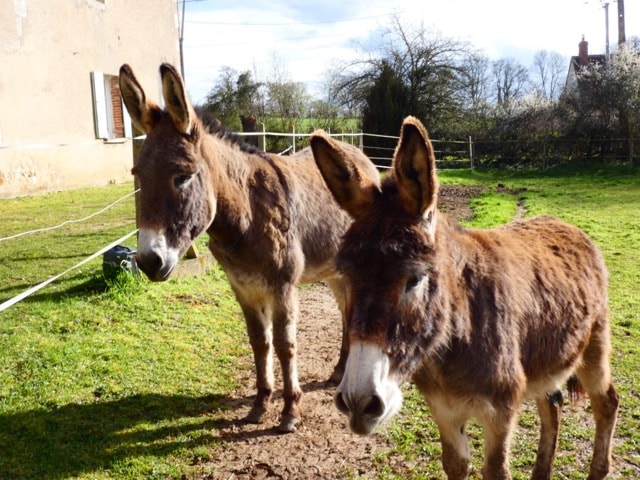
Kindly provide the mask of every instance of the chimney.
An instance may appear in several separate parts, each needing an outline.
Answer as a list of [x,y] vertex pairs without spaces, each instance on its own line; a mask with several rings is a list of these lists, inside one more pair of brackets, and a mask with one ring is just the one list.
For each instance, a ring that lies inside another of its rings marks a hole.
[[579,52],[580,66],[584,66],[588,65],[588,43],[585,39],[583,34],[582,39],[582,40],[579,44]]

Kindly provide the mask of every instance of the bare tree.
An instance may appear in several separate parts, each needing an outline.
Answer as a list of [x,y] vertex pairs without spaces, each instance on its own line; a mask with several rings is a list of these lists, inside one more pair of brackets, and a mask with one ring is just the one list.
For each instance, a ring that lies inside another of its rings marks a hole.
[[529,78],[527,69],[519,63],[514,58],[507,58],[498,60],[493,62],[492,67],[495,88],[494,93],[495,101],[498,107],[504,110],[509,110],[515,100],[521,98],[525,91]]
[[311,103],[311,98],[307,92],[305,84],[301,82],[295,82],[291,80],[286,61],[280,57],[277,53],[273,53],[270,67],[270,71],[265,82],[266,94],[266,99],[265,114],[271,117],[276,123],[276,127],[282,131],[289,131],[291,127],[291,123],[305,115],[308,108]]
[[[336,83],[335,98],[361,112],[377,110],[368,104],[371,99],[380,98],[380,95],[370,95],[372,89],[380,86],[381,74],[385,68],[391,69],[404,88],[395,90],[404,94],[407,98],[397,99],[397,103],[403,105],[403,115],[411,114],[423,119],[427,122],[432,132],[444,129],[444,125],[456,118],[461,104],[466,80],[461,67],[461,61],[468,53],[469,47],[465,44],[429,31],[422,24],[415,26],[403,24],[398,16],[394,16],[390,26],[382,29],[377,37],[381,40],[360,57],[364,58],[344,65],[341,76]],[[376,133],[396,133],[398,126],[389,124],[388,131]]]
[[535,54],[531,71],[532,82],[536,95],[550,101],[554,101],[558,99],[562,91],[564,75],[566,74],[566,62],[560,54],[554,51],[540,50]]
[[349,117],[357,117],[360,113],[352,100],[346,96],[342,98],[338,96],[339,86],[344,69],[344,65],[337,61],[333,61],[325,71],[323,77],[321,88],[324,93],[321,101],[327,105],[323,108],[329,108],[336,116]]
[[469,111],[476,115],[484,112],[489,102],[489,79],[490,61],[486,55],[478,53],[468,55],[463,61],[461,66],[466,82],[464,93],[464,102],[465,110]]

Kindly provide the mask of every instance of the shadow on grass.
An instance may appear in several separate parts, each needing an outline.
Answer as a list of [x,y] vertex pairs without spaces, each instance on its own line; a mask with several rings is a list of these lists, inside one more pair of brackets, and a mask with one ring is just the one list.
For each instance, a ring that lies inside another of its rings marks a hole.
[[[11,414],[0,414],[0,480],[55,480],[76,477],[93,472],[113,470],[115,466],[133,462],[140,457],[165,457],[177,452],[223,442],[242,442],[259,437],[283,435],[274,425],[265,424],[256,430],[242,431],[235,427],[245,421],[240,417],[230,421],[223,411],[241,411],[252,403],[254,397],[231,397],[223,395],[208,395],[197,397],[148,393],[136,395],[116,400],[100,401],[90,404],[69,404]],[[302,387],[305,392],[328,389],[335,384],[322,381],[312,381]],[[281,407],[281,392],[275,392],[274,401]]]
[[214,409],[219,408],[227,397],[216,395],[193,397],[175,395],[143,394],[112,401],[101,401],[91,404],[73,404],[12,414],[0,415],[0,479],[59,479],[79,476],[84,473],[100,470],[108,470],[118,463],[140,456],[165,456],[182,449],[195,447],[219,441],[210,431],[228,426],[228,421],[216,419],[208,414]]
[[[49,286],[45,287],[44,289],[29,296],[22,301],[26,303],[32,303],[52,301],[56,301],[64,297],[74,298],[103,293],[108,287],[108,286],[101,272],[92,273],[88,278],[86,273],[81,272],[74,275],[68,275],[56,282],[56,289],[54,290]],[[0,288],[0,303],[8,300],[41,282],[36,283],[26,283],[10,285],[5,288]],[[44,281],[49,279],[47,278],[41,280]]]

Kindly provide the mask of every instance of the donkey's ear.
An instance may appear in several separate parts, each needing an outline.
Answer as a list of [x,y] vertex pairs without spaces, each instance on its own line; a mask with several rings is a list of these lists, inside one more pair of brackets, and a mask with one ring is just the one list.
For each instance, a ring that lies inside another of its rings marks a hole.
[[379,178],[371,178],[369,174],[353,161],[350,153],[323,131],[319,130],[310,137],[310,144],[314,158],[324,180],[338,204],[354,218],[361,216],[373,201],[376,192],[379,188]]
[[128,112],[136,128],[143,132],[148,134],[160,120],[162,112],[161,108],[156,104],[147,100],[143,89],[138,81],[129,65],[125,64],[121,66],[119,73],[119,86],[122,97]]
[[423,217],[432,225],[434,218],[435,210],[437,206],[438,183],[435,167],[435,158],[432,145],[425,128],[419,120],[413,117],[407,117],[403,122],[400,139],[394,155],[393,168],[398,184],[399,192],[402,204],[407,212],[413,215]]
[[175,126],[178,131],[184,134],[190,134],[194,123],[195,113],[187,97],[183,81],[177,70],[171,64],[163,63],[160,68],[163,93],[166,108],[172,119]]

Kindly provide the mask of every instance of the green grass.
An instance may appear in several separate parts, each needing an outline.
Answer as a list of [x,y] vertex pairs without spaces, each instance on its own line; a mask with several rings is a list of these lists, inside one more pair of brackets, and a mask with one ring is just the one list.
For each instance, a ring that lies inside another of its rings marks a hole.
[[[239,370],[238,362],[249,355],[242,316],[222,272],[215,268],[205,275],[157,284],[123,273],[108,283],[103,278],[100,257],[0,314],[0,479],[89,478],[163,478],[185,474],[196,459],[219,440],[210,436],[217,423],[210,413],[226,408],[223,401],[239,385],[233,372]],[[50,232],[2,242],[2,294],[3,300],[69,267],[134,228],[133,200],[89,221]],[[1,201],[5,215],[0,237],[90,214],[133,189],[131,185]]]
[[[89,295],[44,298],[15,306],[3,319],[0,334],[0,445],[11,446],[10,451],[0,449],[0,478],[65,478],[75,476],[95,478],[143,478],[155,471],[161,479],[170,473],[185,472],[198,448],[217,442],[210,437],[216,423],[209,413],[225,407],[222,402],[238,384],[233,374],[238,368],[238,360],[248,355],[242,319],[221,272],[215,270],[208,274],[162,285],[135,280],[125,273],[107,290]],[[100,279],[88,279],[97,285]]]
[[[0,301],[5,301],[29,287],[39,283],[69,268],[110,243],[135,229],[135,210],[133,197],[129,197],[106,212],[84,222],[67,224],[58,229],[0,242],[1,255],[0,260]],[[132,183],[102,189],[81,189],[32,197],[25,197],[1,201],[3,216],[0,232],[2,238],[33,230],[54,226],[68,220],[76,221],[95,213],[133,191]],[[86,281],[85,268],[75,272],[61,284],[56,284],[47,291],[51,293],[58,291],[60,287],[72,290],[75,286],[83,290],[82,282]],[[129,246],[135,246],[135,237],[124,243]]]
[[[215,412],[225,408],[238,385],[238,371],[247,371],[250,354],[240,310],[221,271],[215,268],[203,276],[172,280],[159,284],[123,274],[109,284],[103,279],[101,258],[97,258],[0,314],[0,479],[188,478],[215,472],[215,464],[201,470],[221,442]],[[556,215],[584,228],[602,248],[610,271],[610,296],[614,349],[612,360],[614,379],[623,400],[614,445],[614,479],[640,478],[640,394],[637,369],[640,364],[640,297],[637,293],[640,277],[640,172],[616,168],[603,171],[496,172],[442,171],[441,182],[490,186],[474,204],[475,216],[468,224],[485,227],[507,222],[516,213],[518,197],[523,200],[527,215],[542,213]],[[0,242],[0,302],[64,270],[135,228],[133,198],[88,221],[14,240]],[[372,468],[379,479],[443,479],[438,436],[424,401],[408,386],[403,413],[385,429],[395,447],[372,458]],[[1,201],[3,214],[0,237],[91,214],[132,190],[131,184]],[[584,478],[593,435],[588,408],[567,406],[562,424],[556,478],[572,480]],[[522,414],[513,443],[512,469],[515,480],[528,479],[537,440],[537,417],[529,405]],[[482,430],[475,424],[469,426],[476,480],[481,463]],[[522,192],[512,195],[503,190]]]

